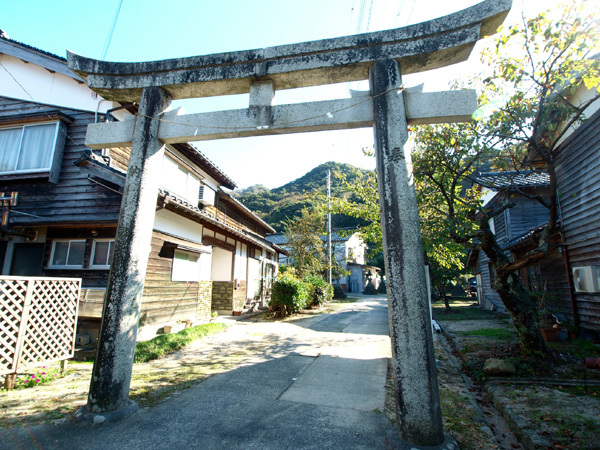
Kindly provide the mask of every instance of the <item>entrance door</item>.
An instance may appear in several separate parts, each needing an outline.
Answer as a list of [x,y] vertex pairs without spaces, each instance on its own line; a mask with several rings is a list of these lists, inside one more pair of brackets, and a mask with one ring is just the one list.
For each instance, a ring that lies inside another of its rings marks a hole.
[[247,299],[252,300],[260,298],[261,292],[261,261],[253,258],[248,258],[247,289]]
[[44,244],[28,244],[19,243],[15,244],[10,273],[11,275],[26,276],[41,276],[42,272],[42,264],[44,249]]

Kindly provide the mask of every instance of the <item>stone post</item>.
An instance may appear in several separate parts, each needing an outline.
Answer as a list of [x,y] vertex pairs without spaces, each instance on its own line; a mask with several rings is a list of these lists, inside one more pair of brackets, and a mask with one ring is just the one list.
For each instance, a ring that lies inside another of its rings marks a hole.
[[87,404],[76,413],[75,419],[81,425],[95,425],[122,418],[136,411],[137,405],[128,398],[140,312],[142,294],[150,248],[160,174],[164,149],[162,142],[157,139],[160,121],[156,120],[170,104],[170,97],[159,87],[146,87],[142,92],[139,111],[135,124],[132,147],[121,207],[113,257],[106,293],[98,345]]
[[401,89],[401,73],[397,62],[392,59],[377,61],[370,70],[370,84],[374,113],[374,132],[379,195],[382,214],[383,243],[388,283],[387,290],[395,391],[397,396],[397,433],[390,434],[387,439],[388,446],[396,448],[412,448],[416,446],[424,446],[438,448],[459,448],[443,431],[437,377],[429,310],[417,205],[413,182],[410,151],[404,148],[408,135],[403,96]]

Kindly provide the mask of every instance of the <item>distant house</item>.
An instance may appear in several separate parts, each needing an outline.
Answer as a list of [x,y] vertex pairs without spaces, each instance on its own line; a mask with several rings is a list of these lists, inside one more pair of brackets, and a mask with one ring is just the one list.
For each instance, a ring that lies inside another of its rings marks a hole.
[[[485,204],[489,209],[508,201],[515,205],[489,221],[490,228],[495,235],[499,245],[508,252],[519,254],[526,248],[530,250],[537,231],[547,222],[549,215],[548,210],[538,202],[522,194],[543,195],[549,187],[547,174],[535,172],[520,173],[514,172],[504,172],[500,173],[480,173],[475,179],[480,183],[498,192]],[[494,275],[494,270],[485,253],[473,249],[468,255],[467,264],[473,268],[476,276],[479,303],[489,309],[506,310],[498,294],[491,286]],[[534,266],[526,269],[523,274],[523,279],[530,290],[540,290],[542,281],[538,276],[539,270]]]
[[[556,154],[555,166],[559,199],[560,231],[551,242],[548,256],[520,270],[528,289],[547,292],[546,306],[564,320],[578,324],[580,329],[600,332],[600,114],[598,101],[586,121],[578,128],[567,134]],[[496,185],[498,194],[490,201],[496,202],[508,196],[517,205],[494,219],[492,225],[504,249],[517,258],[536,247],[541,227],[548,218],[548,211],[536,202],[516,193],[516,188],[542,190],[550,188],[543,180],[544,174],[524,176],[519,180],[513,177],[512,187],[504,183],[508,174],[482,174],[486,181]],[[503,308],[498,296],[491,288],[490,281],[495,274],[482,253],[475,251],[469,254],[469,264],[474,268],[477,278],[480,303],[490,307]],[[575,95],[575,99],[589,98],[590,93],[581,86]]]
[[[372,276],[372,283],[376,289],[379,284],[379,280],[375,275],[380,269],[374,266],[365,265],[365,254],[367,246],[358,233],[350,233],[339,230],[332,233],[331,237],[332,245],[332,255],[334,259],[342,268],[351,273],[339,280],[340,285],[348,292],[363,292],[368,282],[369,272]],[[266,236],[268,240],[289,252],[288,239],[281,233]],[[280,253],[280,257],[279,264],[286,265],[290,264],[290,256],[286,254]],[[329,236],[325,235],[320,238],[327,244]]]
[[[76,277],[82,279],[79,332],[86,331],[94,337],[99,325],[111,261],[129,155],[128,148],[92,150],[84,145],[87,124],[97,121],[125,119],[136,113],[136,106],[107,102],[91,91],[79,77],[68,69],[65,59],[12,40],[0,33],[0,166],[0,186],[4,219],[0,228],[0,267],[3,274],[54,277]],[[266,304],[270,296],[271,285],[278,269],[278,248],[264,238],[275,231],[229,194],[236,184],[191,144],[178,144],[166,146],[157,201],[151,248],[143,293],[139,336],[150,337],[165,325],[181,321],[209,320],[212,310],[231,314]]]

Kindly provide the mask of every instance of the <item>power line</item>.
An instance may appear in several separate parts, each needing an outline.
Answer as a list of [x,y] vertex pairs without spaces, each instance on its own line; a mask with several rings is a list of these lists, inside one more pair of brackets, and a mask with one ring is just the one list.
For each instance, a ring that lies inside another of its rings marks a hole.
[[105,60],[112,38],[118,19],[123,2],[123,0],[119,0],[119,1],[115,15],[105,42],[101,58],[103,60]]

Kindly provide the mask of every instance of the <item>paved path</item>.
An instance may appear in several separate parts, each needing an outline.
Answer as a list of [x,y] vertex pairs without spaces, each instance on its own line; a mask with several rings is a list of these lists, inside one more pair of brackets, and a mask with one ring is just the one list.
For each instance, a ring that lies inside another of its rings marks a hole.
[[[3,437],[0,448],[37,449],[176,449],[187,448],[210,449],[384,449],[384,436],[392,426],[383,414],[385,393],[386,363],[390,351],[387,320],[387,303],[385,297],[365,297],[334,314],[320,316],[293,323],[264,323],[238,322],[222,335],[212,336],[210,346],[226,352],[227,342],[255,339],[264,344],[266,335],[272,344],[270,351],[262,353],[234,370],[216,375],[152,408],[143,409],[125,420],[91,429],[79,428],[70,423],[10,429]],[[186,352],[181,352],[179,358],[186,359]]]

